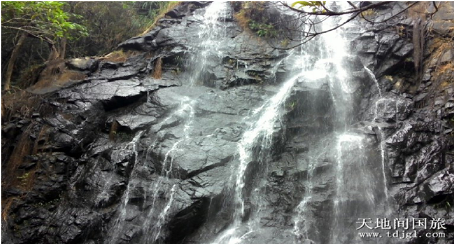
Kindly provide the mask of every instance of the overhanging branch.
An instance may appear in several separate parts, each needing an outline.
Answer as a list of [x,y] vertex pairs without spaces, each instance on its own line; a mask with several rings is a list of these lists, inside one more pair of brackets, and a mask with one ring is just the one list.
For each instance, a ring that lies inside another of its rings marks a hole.
[[362,8],[356,8],[351,10],[338,12],[329,10],[330,11],[322,12],[324,11],[307,12],[303,10],[291,7],[287,3],[281,2],[283,6],[284,6],[296,12],[308,15],[317,15],[332,16],[336,16],[348,14],[352,14],[361,12],[374,8],[390,3],[388,2],[381,2],[373,4],[370,5]]

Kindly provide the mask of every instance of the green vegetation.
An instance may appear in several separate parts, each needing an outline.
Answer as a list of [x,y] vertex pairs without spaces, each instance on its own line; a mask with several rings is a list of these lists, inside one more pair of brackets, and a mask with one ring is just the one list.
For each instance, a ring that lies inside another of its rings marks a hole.
[[19,88],[25,88],[32,85],[32,81],[20,79],[33,76],[25,73],[34,71],[29,67],[39,67],[54,60],[63,60],[67,58],[87,56],[100,56],[113,50],[122,42],[145,31],[174,6],[179,2],[92,2],[80,1],[70,2],[48,1],[30,1],[26,2],[12,1],[3,1],[1,6],[2,54],[2,84],[4,90],[10,90],[11,86]]
[[295,108],[297,104],[297,101],[293,100],[294,101],[287,101],[285,104],[285,109],[288,111],[293,111]]
[[154,28],[159,20],[164,17],[165,13],[166,13],[176,7],[181,2],[177,1],[170,1],[166,2],[143,2],[142,9],[148,9],[148,14],[150,20],[151,18],[150,24],[143,34],[147,33],[148,32],[153,28]]
[[311,8],[312,12],[320,11],[322,12],[326,12],[326,9],[324,9],[324,5],[326,4],[326,1],[297,1],[293,3],[292,3],[291,7],[300,9],[306,7],[307,7]]
[[83,35],[87,35],[86,28],[79,24],[69,21],[70,17],[78,18],[79,16],[69,14],[63,10],[64,3],[60,2],[28,2],[6,1],[2,3],[2,14],[1,18],[2,30],[2,51],[9,51],[4,49],[3,39],[9,39],[13,43],[9,43],[12,47],[10,56],[7,65],[3,81],[5,90],[9,90],[16,60],[19,56],[27,37],[31,37],[36,38],[48,45],[50,50],[47,60],[52,60],[64,57],[66,49],[67,39],[71,40]]
[[28,181],[30,176],[30,172],[27,172],[25,173],[21,176],[16,177],[19,179],[17,180],[20,180],[22,186],[26,186],[26,185]]
[[64,38],[72,39],[79,36],[88,34],[85,27],[79,24],[69,21],[70,17],[77,18],[81,18],[81,16],[75,15],[64,11],[63,8],[66,3],[60,2],[41,1],[37,2],[33,1],[29,2],[11,1],[5,1],[1,3],[2,9],[2,14],[1,18],[2,28],[18,30],[52,43],[57,38],[66,37]]
[[277,32],[273,25],[272,24],[260,23],[253,21],[255,20],[250,20],[249,23],[249,28],[254,31],[260,37],[275,37],[277,36]]
[[255,2],[248,1],[234,4],[234,8],[238,11],[235,15],[235,17],[238,22],[243,28],[248,29],[254,32],[257,36],[267,38],[273,38],[278,36],[278,32],[275,25],[270,18],[265,12],[266,8],[266,2],[259,1]]

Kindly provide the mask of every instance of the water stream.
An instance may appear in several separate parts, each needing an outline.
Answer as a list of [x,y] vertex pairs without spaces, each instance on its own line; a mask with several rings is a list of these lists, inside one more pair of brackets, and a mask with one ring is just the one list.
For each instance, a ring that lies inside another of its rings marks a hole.
[[[123,196],[121,205],[119,209],[120,210],[119,215],[115,221],[114,224],[110,238],[105,242],[106,244],[113,243],[117,242],[127,216],[128,212],[128,206],[130,199],[130,192],[133,187],[133,181],[128,181],[127,187]],[[134,138],[122,148],[117,153],[124,153],[129,150],[134,154],[134,160],[130,178],[135,175],[135,170],[137,167],[139,155],[138,156],[137,144],[139,140],[143,133],[143,131],[141,131],[136,134]]]
[[[174,177],[174,158],[181,153],[180,146],[181,144],[188,143],[191,139],[190,134],[195,114],[194,108],[196,101],[187,97],[182,97],[180,104],[177,110],[161,122],[161,125],[166,124],[167,121],[175,119],[183,122],[183,136],[176,141],[165,154],[162,163],[160,173],[151,188],[152,195],[151,198],[151,205],[146,216],[147,216],[143,225],[145,233],[149,233],[145,237],[145,243],[151,243],[156,241],[160,238],[161,230],[166,223],[167,218],[174,199],[174,195],[177,187]],[[166,203],[158,205],[157,203],[162,198],[166,198]],[[156,218],[159,220],[156,222]]]
[[[330,220],[324,219],[318,219],[313,216],[317,213],[313,208],[313,201],[314,168],[318,167],[317,152],[309,152],[310,158],[308,162],[308,174],[305,187],[305,194],[295,210],[294,227],[293,232],[296,237],[295,243],[364,243],[372,241],[359,238],[355,223],[362,218],[373,218],[384,214],[387,202],[381,199],[383,192],[387,195],[387,184],[385,171],[384,152],[383,147],[381,153],[382,158],[381,162],[374,162],[372,158],[368,158],[368,149],[366,145],[366,138],[362,135],[350,132],[351,126],[355,121],[353,107],[355,83],[350,76],[351,70],[345,58],[352,52],[348,49],[348,41],[342,34],[342,28],[320,36],[324,46],[318,59],[330,64],[325,66],[323,73],[328,73],[327,77],[334,106],[334,128],[330,135],[334,139],[333,143],[323,145],[327,153],[331,152],[333,173],[333,181],[332,214]],[[338,19],[331,19],[323,22],[322,29],[328,29],[335,23],[331,21],[343,22]],[[368,74],[375,82],[379,90],[379,96],[383,95],[371,71],[365,68]],[[379,166],[382,170],[381,174],[377,175],[375,170]],[[328,230],[324,221],[330,221]],[[379,211],[376,206],[381,206]],[[316,151],[321,149],[310,149]]]
[[[238,163],[232,167],[231,186],[225,186],[230,190],[232,198],[228,200],[232,209],[230,223],[212,238],[212,244],[226,244],[255,243],[254,236],[260,235],[265,231],[261,223],[263,211],[269,207],[264,199],[268,166],[271,157],[276,136],[282,136],[285,132],[282,122],[286,104],[296,86],[312,84],[322,87],[326,84],[333,106],[332,115],[328,121],[320,119],[319,123],[326,123],[334,125],[320,132],[309,132],[315,137],[320,136],[313,145],[308,146],[307,158],[301,166],[305,168],[307,173],[304,178],[299,180],[304,181],[304,193],[294,193],[300,196],[293,210],[294,215],[287,228],[295,243],[328,243],[333,244],[362,243],[354,224],[361,218],[385,217],[389,212],[388,192],[386,174],[386,154],[383,139],[380,145],[381,162],[371,162],[366,136],[351,132],[352,125],[356,122],[354,107],[355,86],[350,75],[351,70],[345,59],[351,52],[347,47],[348,40],[342,35],[342,28],[323,35],[319,38],[303,46],[299,54],[294,54],[294,62],[287,80],[277,87],[275,93],[247,117],[249,127],[245,130],[237,144],[235,155]],[[196,115],[197,99],[189,97],[180,97],[180,103],[175,110],[154,127],[158,129],[175,120],[183,129],[181,137],[173,138],[171,144],[161,148],[162,162],[148,191],[153,192],[144,199],[149,205],[143,207],[146,211],[142,227],[143,235],[140,243],[159,243],[164,241],[163,232],[177,201],[179,188],[173,160],[184,153],[184,146],[193,140],[191,133]],[[220,63],[222,39],[227,31],[219,24],[226,19],[228,3],[215,1],[209,5],[201,15],[194,16],[201,21],[199,36],[200,43],[190,61],[192,66],[188,87],[203,84],[204,76],[210,63]],[[316,189],[320,183],[316,170],[323,166],[330,168],[332,175],[323,184],[327,189],[329,202],[322,209],[329,212],[330,220],[317,217],[316,203]],[[119,215],[114,224],[112,236],[106,243],[116,243],[126,218],[130,191],[134,186],[131,180],[125,191],[119,211]],[[377,85],[380,98],[376,103],[374,122],[378,116],[380,103],[386,101],[371,70],[364,68]],[[330,29],[337,19],[333,19],[322,22],[321,30]],[[131,143],[137,161],[136,144],[142,133],[138,133]],[[159,135],[149,149],[156,149],[158,142],[164,140],[165,135]],[[276,72],[280,62],[270,70]],[[380,139],[384,138],[380,127],[379,128]],[[377,168],[381,169],[379,175],[375,172]],[[135,173],[133,167],[131,175]]]
[[223,38],[226,34],[226,30],[221,23],[227,18],[229,2],[219,1],[214,1],[206,8],[204,14],[195,16],[201,23],[198,35],[200,43],[193,51],[194,52],[189,61],[191,67],[190,82],[191,85],[199,84],[203,84],[205,79],[204,75],[210,64],[216,64],[220,62],[222,55],[222,51],[221,47]]
[[376,78],[375,74],[368,68],[365,65],[364,68],[368,74],[369,76],[374,82],[378,89],[379,95],[381,98],[382,96],[382,92],[377,79]]
[[[225,243],[232,244],[239,243],[251,233],[255,231],[256,226],[252,220],[247,226],[247,230],[241,229],[243,220],[245,216],[245,200],[246,172],[251,163],[260,163],[261,159],[256,157],[262,150],[269,149],[272,145],[273,134],[277,131],[275,124],[280,120],[281,110],[291,91],[301,74],[294,76],[284,83],[276,95],[272,97],[262,106],[258,108],[255,112],[261,114],[258,118],[248,130],[243,135],[238,144],[239,164],[234,173],[236,177],[234,189],[234,203],[236,207],[233,214],[233,222],[230,228],[217,238],[213,243]],[[260,211],[260,205],[264,201],[254,201],[257,211]],[[259,191],[258,187],[255,191]]]
[[[185,144],[189,144],[192,139],[191,137],[192,127],[195,117],[195,109],[197,102],[196,98],[188,97],[182,97],[180,104],[177,109],[161,122],[157,127],[163,126],[169,121],[178,120],[183,126],[183,136],[175,141],[165,154],[162,162],[161,171],[151,188],[152,195],[151,202],[143,227],[145,234],[143,239],[145,243],[155,243],[161,238],[162,230],[167,223],[171,209],[175,199],[174,196],[179,187],[174,178],[176,177],[174,170],[174,158],[184,153],[183,149]],[[195,16],[201,23],[198,35],[201,43],[193,50],[195,53],[190,59],[191,66],[189,84],[182,84],[189,87],[200,85],[200,81],[204,79],[203,75],[209,63],[218,63],[218,58],[221,57],[220,47],[222,38],[225,36],[225,29],[218,21],[225,19],[228,3],[226,2],[213,2],[206,8],[204,13]],[[156,141],[148,148],[151,149],[155,146]],[[166,200],[162,201],[163,197]]]

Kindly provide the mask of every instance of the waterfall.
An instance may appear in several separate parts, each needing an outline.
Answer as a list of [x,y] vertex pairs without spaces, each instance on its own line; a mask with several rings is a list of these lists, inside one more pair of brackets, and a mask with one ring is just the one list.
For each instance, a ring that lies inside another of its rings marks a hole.
[[249,223],[247,233],[242,233],[240,229],[245,213],[245,196],[244,194],[246,182],[246,172],[251,163],[260,159],[255,158],[254,150],[260,151],[265,149],[269,149],[272,145],[273,134],[276,132],[275,124],[279,121],[283,104],[287,99],[294,86],[301,74],[294,76],[284,83],[276,95],[272,97],[262,106],[255,110],[255,114],[260,114],[259,118],[252,125],[243,135],[238,145],[239,165],[234,173],[236,178],[234,189],[234,202],[236,207],[233,214],[233,225],[212,243],[224,243],[233,244],[238,243],[249,234],[255,231],[253,225]]
[[[300,50],[302,53],[290,52],[288,57],[278,62],[272,70],[276,71],[281,62],[292,60],[295,62],[288,66],[297,73],[286,80],[281,86],[278,91],[261,106],[255,109],[249,119],[253,121],[250,126],[243,134],[237,146],[239,163],[233,170],[233,204],[234,207],[231,225],[219,235],[212,243],[215,244],[235,244],[245,242],[249,237],[253,238],[253,235],[260,235],[261,231],[260,222],[260,212],[266,209],[266,202],[263,198],[263,183],[258,183],[251,185],[250,181],[247,177],[247,172],[256,166],[261,168],[258,178],[266,175],[267,161],[273,146],[273,140],[277,133],[282,133],[280,124],[285,107],[284,105],[290,96],[296,84],[304,80],[312,82],[324,77],[318,66],[323,65],[318,62],[315,66],[311,63],[313,55],[317,48],[311,47]],[[250,201],[250,205],[246,211],[246,201]]]
[[387,208],[385,208],[385,212],[389,215],[391,212],[391,208],[390,206],[392,202],[389,196],[388,181],[386,176],[388,168],[387,163],[387,156],[385,142],[386,136],[385,138],[385,133],[383,129],[383,119],[387,119],[387,115],[382,111],[389,111],[388,106],[394,102],[395,116],[395,123],[399,122],[397,116],[399,113],[399,100],[395,99],[391,97],[381,97],[375,101],[374,108],[374,116],[372,120],[373,123],[376,123],[377,131],[377,136],[380,142],[380,147],[382,168],[382,172],[384,187],[385,200]]
[[[323,151],[317,150],[312,150],[307,161],[308,168],[308,172],[306,180],[307,184],[305,186],[305,194],[301,202],[297,206],[295,211],[297,217],[293,221],[293,233],[296,238],[296,242],[303,240],[307,240],[312,243],[312,241],[309,236],[310,227],[314,225],[314,217],[310,208],[309,204],[313,197],[313,188],[314,184],[313,179],[315,170],[323,156]],[[320,144],[317,148],[321,147]]]
[[[155,182],[151,188],[153,193],[151,206],[149,210],[143,226],[144,226],[145,233],[149,233],[145,236],[145,243],[149,243],[157,241],[160,238],[161,230],[166,223],[167,218],[174,199],[174,195],[178,184],[173,184],[173,161],[179,152],[179,145],[189,141],[191,139],[190,134],[193,121],[195,114],[194,106],[196,101],[187,97],[182,97],[179,107],[176,111],[162,121],[157,127],[161,127],[173,118],[175,119],[184,121],[183,137],[176,141],[165,154],[162,162],[161,171]],[[166,195],[167,203],[163,206],[157,206],[157,201],[162,198],[162,194]],[[156,216],[158,221],[154,222]],[[154,145],[153,145],[148,149],[151,149]]]
[[349,230],[358,218],[365,214],[369,217],[374,211],[375,199],[373,183],[375,183],[372,173],[367,166],[367,158],[364,152],[363,137],[359,135],[343,133],[337,137],[336,152],[336,195],[334,199],[334,215],[332,232],[331,237],[331,243],[351,243],[351,239],[355,239],[353,231],[357,228]]
[[219,21],[224,21],[227,17],[228,2],[220,1],[214,1],[205,9],[205,13],[200,16],[196,16],[201,23],[200,29],[198,36],[200,43],[197,47],[195,47],[193,52],[195,53],[190,59],[189,64],[191,66],[190,80],[190,84],[193,85],[201,83],[210,63],[219,63],[222,56],[221,46],[222,44],[222,40],[226,34],[226,30],[220,26]]
[[379,93],[379,97],[382,97],[382,92],[377,79],[376,78],[376,77],[372,71],[368,68],[365,65],[364,68],[369,76],[374,82],[377,87]]
[[[109,239],[105,242],[106,244],[113,243],[117,242],[119,237],[120,231],[122,229],[127,216],[128,206],[130,199],[129,197],[133,182],[129,181],[126,189],[122,199],[122,202],[119,208],[119,215],[116,219],[112,228],[112,234]],[[137,142],[138,142],[144,131],[141,131],[136,134],[134,138],[119,151],[120,154],[127,150],[131,150],[134,155],[134,160],[130,178],[135,174],[135,169],[137,168],[138,160]]]
[[[162,230],[167,223],[171,213],[171,209],[175,199],[175,194],[179,188],[178,183],[173,183],[177,180],[171,179],[175,177],[174,166],[174,158],[184,153],[183,149],[184,145],[189,144],[191,140],[192,125],[195,118],[195,108],[197,104],[196,98],[186,96],[179,99],[180,103],[177,109],[155,127],[157,132],[168,123],[176,120],[182,122],[183,126],[183,136],[175,141],[169,149],[165,153],[162,162],[161,171],[151,188],[153,193],[151,197],[151,203],[143,227],[145,234],[143,238],[144,243],[154,243],[159,241],[162,236]],[[228,2],[212,2],[205,10],[204,14],[195,16],[201,23],[198,35],[200,43],[193,51],[195,53],[189,60],[191,66],[189,84],[182,84],[190,89],[198,84],[199,79],[204,79],[203,75],[211,61],[216,63],[220,62],[211,60],[221,57],[220,47],[222,38],[225,36],[225,29],[219,25],[219,21],[226,18]],[[150,145],[149,150],[153,149],[156,145],[157,138],[154,143]],[[165,199],[164,203],[161,203],[163,195]]]
[[[295,209],[296,216],[294,220],[293,232],[296,238],[295,243],[360,243],[372,241],[359,238],[355,225],[356,221],[361,218],[385,217],[379,214],[389,214],[387,206],[388,198],[384,156],[384,145],[381,143],[381,162],[373,162],[373,158],[368,158],[365,136],[350,131],[354,122],[355,112],[353,108],[354,102],[354,85],[350,76],[351,69],[345,61],[350,53],[347,47],[348,40],[343,36],[342,28],[323,34],[320,38],[323,45],[317,58],[320,62],[331,64],[323,66],[323,73],[327,73],[326,77],[320,77],[321,81],[326,78],[329,83],[331,97],[334,103],[334,127],[329,136],[333,142],[322,141],[308,153],[307,165],[308,170],[305,187],[305,193],[302,199]],[[315,211],[313,202],[314,172],[315,168],[319,167],[320,161],[317,155],[330,153],[333,171],[332,192],[333,190],[331,224],[321,223],[324,220],[315,218]],[[324,21],[321,29],[329,29],[340,19],[331,18]],[[377,85],[380,97],[382,96],[380,88],[375,78],[368,68],[364,68]],[[377,176],[375,168],[381,167],[381,172]],[[316,147],[326,147],[321,149]]]
[[[301,47],[301,53],[293,52],[289,56],[293,63],[285,66],[290,70],[286,80],[279,85],[276,81],[274,93],[242,120],[247,124],[236,146],[235,157],[231,166],[230,185],[224,188],[227,195],[224,206],[230,211],[224,226],[214,228],[204,239],[215,244],[255,243],[260,235],[270,235],[263,221],[271,206],[266,198],[268,170],[275,149],[283,143],[278,139],[286,139],[288,131],[285,122],[290,115],[286,107],[290,97],[294,98],[299,94],[308,94],[316,96],[320,93],[326,94],[329,101],[315,101],[307,106],[311,112],[316,111],[320,102],[330,104],[329,116],[317,118],[319,124],[332,124],[321,129],[307,132],[312,138],[307,140],[314,143],[308,146],[305,160],[298,163],[301,168],[305,168],[305,175],[299,178],[304,192],[295,192],[295,200],[289,211],[294,213],[286,223],[285,230],[295,244],[310,243],[361,243],[365,240],[358,237],[355,223],[360,218],[386,217],[379,214],[389,214],[386,172],[385,145],[381,142],[381,162],[372,162],[367,136],[352,132],[353,124],[357,122],[354,104],[356,89],[347,57],[351,54],[347,44],[348,40],[343,36],[342,28],[324,34]],[[142,204],[143,212],[140,243],[165,243],[170,219],[175,216],[177,207],[184,193],[179,182],[176,159],[185,153],[185,149],[197,138],[193,129],[198,113],[200,102],[196,96],[188,95],[175,98],[173,110],[150,129],[157,134],[147,151],[147,163],[149,152],[159,151],[157,157],[162,159],[157,163],[152,185],[147,186],[148,195]],[[203,11],[198,11],[193,18],[200,21],[199,44],[192,48],[194,52],[191,56],[188,83],[183,85],[190,92],[197,85],[205,84],[212,68],[222,62],[223,52],[223,40],[227,31],[219,24],[227,18],[228,2],[213,2]],[[126,208],[129,202],[130,189],[134,186],[130,180],[123,197],[118,218],[115,223],[113,236],[109,241],[116,241],[127,217]],[[369,69],[364,68],[377,85],[380,97],[377,102],[374,120],[378,117],[380,101],[384,101],[377,81]],[[177,124],[181,126],[179,134],[169,137],[160,129],[172,127]],[[325,188],[328,201],[321,209],[319,205],[320,183]],[[338,19],[326,19],[318,28],[322,30],[330,29]],[[329,177],[321,183],[318,175],[321,167],[329,168]],[[326,211],[330,222],[318,215],[321,210]],[[282,60],[269,70],[275,74]],[[304,87],[311,87],[307,93],[297,93]],[[379,175],[375,172],[377,168],[381,169]]]

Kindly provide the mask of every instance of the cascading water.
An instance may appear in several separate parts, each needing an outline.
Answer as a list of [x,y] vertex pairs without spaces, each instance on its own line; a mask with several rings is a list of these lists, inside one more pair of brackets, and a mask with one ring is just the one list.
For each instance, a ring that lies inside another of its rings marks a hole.
[[[120,231],[122,229],[127,216],[128,207],[127,207],[130,200],[130,191],[133,187],[133,183],[131,180],[127,185],[127,187],[123,196],[122,203],[119,209],[120,210],[119,215],[114,223],[114,225],[112,228],[112,234],[109,239],[105,242],[106,244],[118,242]],[[135,170],[137,167],[138,161],[138,157],[137,144],[139,140],[143,133],[143,131],[139,131],[135,136],[125,147],[118,151],[119,153],[123,153],[123,151],[130,149],[134,155],[133,167],[131,172],[131,176],[135,175]]]
[[[262,168],[256,172],[259,178],[267,174],[267,161],[274,143],[273,139],[279,131],[281,127],[280,123],[285,109],[284,105],[290,96],[295,85],[304,77],[310,77],[311,67],[313,68],[310,62],[312,58],[308,50],[313,51],[309,48],[303,51],[298,55],[293,52],[285,59],[278,62],[273,70],[276,71],[281,62],[291,60],[289,59],[297,60],[291,65],[293,70],[297,70],[297,74],[288,79],[279,89],[277,93],[268,100],[261,106],[254,110],[250,119],[254,120],[247,131],[246,130],[238,143],[238,152],[239,164],[234,169],[232,173],[234,178],[233,194],[234,196],[233,203],[235,207],[233,211],[232,223],[229,228],[221,233],[212,243],[220,244],[224,243],[231,244],[246,242],[249,236],[260,235],[261,230],[260,223],[260,212],[266,209],[266,201],[263,199],[265,183],[262,179],[257,181],[254,186],[248,185],[247,172],[256,166]],[[246,201],[250,203],[246,211]]]
[[[145,243],[155,243],[161,238],[162,230],[167,222],[174,200],[175,193],[179,187],[173,178],[175,177],[173,164],[174,158],[183,153],[182,149],[185,144],[189,144],[191,140],[191,131],[193,122],[195,118],[195,107],[198,101],[190,97],[183,97],[177,110],[157,125],[162,127],[169,121],[178,120],[183,122],[183,137],[175,141],[165,154],[162,163],[161,172],[152,187],[151,205],[144,223],[143,228],[145,234],[143,239]],[[203,74],[209,63],[213,62],[217,63],[217,60],[211,60],[220,57],[220,41],[225,35],[225,29],[219,25],[219,19],[225,19],[226,16],[227,2],[212,2],[205,10],[204,14],[195,16],[202,24],[198,34],[201,43],[193,50],[195,53],[190,60],[190,82],[182,85],[191,87],[196,85],[199,79],[204,79]],[[162,204],[157,204],[163,197],[167,200]],[[153,145],[148,149],[152,149],[155,145]]]
[[371,79],[373,80],[377,87],[379,92],[379,96],[382,97],[382,92],[380,87],[378,81],[372,71],[368,68],[364,66],[364,68],[368,74]]
[[[144,209],[143,223],[141,227],[142,232],[139,243],[160,243],[164,241],[164,235],[163,231],[170,217],[175,201],[175,196],[180,187],[178,183],[178,172],[175,172],[174,159],[180,155],[184,154],[183,150],[186,144],[189,144],[191,140],[192,125],[195,118],[195,107],[198,101],[194,98],[189,96],[179,97],[180,103],[176,110],[169,115],[151,129],[159,132],[162,128],[169,127],[173,127],[175,123],[183,125],[182,137],[178,138],[167,148],[162,148],[163,157],[161,165],[157,166],[159,170],[155,177],[154,181],[145,192],[150,192],[152,193],[144,196],[143,203],[140,207]],[[228,2],[214,2],[205,9],[206,12],[193,16],[202,23],[198,36],[200,40],[199,45],[194,48],[189,71],[190,75],[189,82],[182,85],[184,86],[191,87],[195,85],[199,79],[204,79],[203,75],[206,70],[208,64],[212,62],[218,63],[217,59],[220,55],[221,40],[225,34],[225,30],[223,26],[219,25],[219,21],[225,18]],[[141,184],[131,178],[123,195],[122,202],[118,210],[119,214],[113,222],[113,226],[110,232],[110,238],[104,243],[120,243],[126,233],[122,231],[127,227],[128,210],[136,208],[130,205],[130,195],[132,191],[142,188]],[[135,146],[139,138],[145,132],[141,131],[137,135],[127,146],[132,145],[136,160],[130,176],[135,178],[138,161],[138,153]],[[158,134],[146,152],[146,157],[144,161],[153,163],[153,159],[149,157],[150,151],[156,149],[157,143],[167,139],[166,135]],[[152,102],[148,97],[147,101]]]
[[[250,129],[245,132],[238,144],[239,164],[234,174],[236,178],[234,189],[234,203],[236,207],[233,214],[233,221],[232,226],[216,239],[213,243],[226,243],[230,244],[241,243],[242,239],[246,238],[248,234],[254,232],[256,227],[252,220],[248,225],[246,230],[241,230],[243,218],[245,217],[245,200],[246,196],[244,194],[246,182],[246,172],[251,163],[263,160],[257,157],[256,149],[260,154],[262,150],[269,149],[272,145],[273,134],[276,132],[275,124],[280,120],[282,106],[290,95],[292,88],[302,74],[298,74],[285,82],[276,95],[275,95],[253,113],[260,115],[257,120],[253,124]],[[259,200],[255,202],[258,205],[263,202]]]
[[375,217],[376,197],[374,186],[376,182],[371,171],[367,166],[367,158],[365,154],[364,146],[363,142],[364,138],[359,135],[343,133],[337,137],[336,154],[336,195],[334,199],[334,212],[333,227],[331,235],[331,243],[351,243],[353,239],[355,243],[361,242],[355,235],[354,229],[349,229],[357,220],[363,216],[367,218]]
[[[233,197],[225,202],[231,203],[232,209],[229,224],[223,229],[216,229],[216,237],[207,237],[215,244],[255,243],[257,236],[267,234],[262,221],[270,206],[266,198],[268,165],[272,157],[277,136],[284,137],[286,127],[282,123],[289,97],[294,96],[295,87],[305,85],[322,87],[326,86],[333,105],[331,120],[318,122],[332,124],[333,128],[328,126],[322,131],[312,132],[323,137],[308,147],[307,158],[300,166],[307,169],[304,180],[304,193],[300,194],[299,203],[292,206],[295,215],[286,228],[294,243],[361,243],[363,239],[358,239],[355,223],[359,218],[368,218],[381,217],[385,211],[376,211],[376,205],[382,206],[386,210],[386,202],[381,201],[383,193],[388,200],[387,188],[384,145],[381,145],[381,166],[369,162],[365,136],[349,131],[355,119],[353,104],[355,85],[351,83],[350,70],[344,59],[350,55],[340,29],[325,34],[310,43],[305,44],[300,54],[293,54],[295,60],[292,69],[298,71],[281,85],[277,92],[247,118],[249,126],[238,141],[236,154],[238,163],[232,167],[230,192]],[[180,103],[173,112],[155,126],[154,130],[158,131],[176,124],[182,125],[184,129],[180,137],[168,139],[164,134],[158,134],[155,143],[148,148],[156,151],[157,143],[167,140],[172,142],[161,148],[160,154],[163,159],[152,184],[144,201],[150,204],[141,206],[145,211],[141,243],[159,243],[164,242],[166,226],[171,218],[181,190],[174,168],[174,159],[184,154],[184,150],[194,138],[192,126],[197,114],[196,109],[198,102],[194,97],[187,96],[179,99]],[[194,16],[202,22],[199,34],[200,45],[193,49],[197,51],[191,58],[190,82],[184,85],[190,89],[201,80],[205,83],[205,74],[209,73],[210,65],[220,62],[222,38],[226,30],[219,27],[219,22],[226,18],[227,2],[214,2],[205,9],[204,15]],[[327,184],[330,203],[323,209],[330,212],[330,223],[320,223],[328,220],[319,218],[314,202],[318,201],[319,188],[320,183],[317,174],[321,167],[330,167],[333,173]],[[127,214],[120,210],[120,216],[114,229],[118,231],[122,226]],[[128,184],[121,207],[125,209],[129,201],[129,192],[132,185]],[[377,175],[372,173],[379,166],[383,174]],[[325,21],[323,28],[329,29],[329,21]],[[270,70],[275,73],[281,62]],[[115,233],[112,242],[120,237]],[[317,110],[316,101],[312,109]]]
[[[149,233],[145,237],[145,243],[151,243],[156,241],[160,238],[161,230],[166,222],[167,216],[172,205],[177,185],[172,178],[173,176],[173,161],[180,151],[179,149],[179,145],[186,142],[187,143],[190,139],[190,133],[195,113],[194,109],[195,101],[187,97],[183,97],[179,107],[175,112],[161,122],[158,126],[163,126],[170,120],[173,118],[184,121],[183,137],[176,141],[172,146],[165,154],[163,161],[162,160],[161,172],[152,187],[152,203],[147,215],[147,217],[143,225],[145,233]],[[157,206],[158,199],[163,197],[164,194],[168,202],[162,206]],[[157,222],[152,222],[156,219],[156,215],[158,220]],[[153,145],[148,149],[151,149],[154,145]]]
[[228,2],[220,1],[214,1],[205,9],[205,13],[201,16],[196,17],[201,21],[201,25],[198,37],[200,41],[200,45],[197,46],[195,50],[195,55],[191,56],[190,63],[192,67],[192,72],[190,76],[191,86],[205,79],[203,76],[210,63],[219,63],[220,57],[222,57],[221,44],[223,38],[226,34],[226,30],[220,26],[219,20],[224,21],[227,17]]
[[[354,95],[354,86],[349,75],[350,70],[345,61],[349,54],[346,43],[346,39],[342,36],[341,29],[321,35],[321,39],[323,47],[320,53],[319,60],[325,60],[326,65],[323,73],[328,73],[327,78],[335,109],[333,130],[329,137],[335,137],[335,143],[323,143],[319,145],[327,147],[325,152],[332,151],[332,167],[334,172],[333,179],[332,219],[328,230],[316,226],[328,226],[320,220],[314,217],[315,213],[311,202],[313,197],[314,168],[318,166],[320,160],[314,155],[321,154],[318,148],[313,148],[314,152],[309,152],[311,158],[308,162],[308,174],[305,187],[305,195],[295,210],[297,216],[294,220],[294,233],[296,237],[296,243],[360,243],[370,241],[358,237],[355,224],[358,219],[367,218],[382,217],[389,212],[387,206],[387,184],[384,163],[384,156],[382,151],[382,161],[380,165],[371,162],[367,155],[367,150],[364,136],[350,132],[354,119],[353,101]],[[344,22],[341,20],[326,20],[320,28],[329,30],[333,25],[332,21]],[[383,170],[381,176],[374,173],[377,166]],[[369,76],[371,71],[365,68]],[[382,194],[386,195],[385,200],[383,200]],[[379,87],[379,94],[381,97],[381,91]]]

